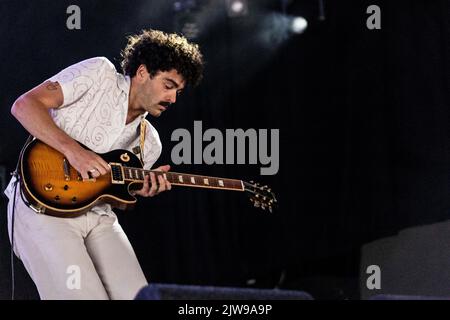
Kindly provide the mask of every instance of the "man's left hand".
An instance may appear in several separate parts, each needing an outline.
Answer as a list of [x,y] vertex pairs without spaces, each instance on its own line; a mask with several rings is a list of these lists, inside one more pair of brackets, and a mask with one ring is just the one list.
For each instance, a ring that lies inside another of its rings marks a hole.
[[[152,197],[162,192],[167,190],[171,190],[171,185],[169,181],[162,175],[160,175],[156,178],[154,173],[150,171],[150,175],[146,175],[143,184],[143,188],[139,190],[132,193],[134,195],[139,195],[143,197]],[[163,165],[153,170],[155,171],[168,172],[170,169],[170,165]]]

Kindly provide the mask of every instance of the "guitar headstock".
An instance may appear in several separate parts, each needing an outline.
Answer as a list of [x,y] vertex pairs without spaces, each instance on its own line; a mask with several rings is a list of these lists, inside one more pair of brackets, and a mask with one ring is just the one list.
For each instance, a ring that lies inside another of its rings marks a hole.
[[264,210],[268,209],[272,213],[277,203],[277,200],[274,193],[272,192],[271,188],[266,185],[263,186],[250,180],[250,183],[246,182],[243,182],[245,191],[249,193],[250,201],[253,203],[254,207],[259,207]]

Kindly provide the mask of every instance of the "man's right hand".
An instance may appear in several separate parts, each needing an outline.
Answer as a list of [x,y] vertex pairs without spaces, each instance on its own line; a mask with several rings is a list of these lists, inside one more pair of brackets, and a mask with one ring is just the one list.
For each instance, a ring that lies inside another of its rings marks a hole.
[[[110,166],[100,156],[93,152],[85,149],[79,145],[79,148],[73,148],[73,150],[67,151],[65,155],[70,164],[79,172],[84,180],[91,178],[97,178],[102,175],[107,174],[110,170]],[[90,178],[89,173],[91,176]]]

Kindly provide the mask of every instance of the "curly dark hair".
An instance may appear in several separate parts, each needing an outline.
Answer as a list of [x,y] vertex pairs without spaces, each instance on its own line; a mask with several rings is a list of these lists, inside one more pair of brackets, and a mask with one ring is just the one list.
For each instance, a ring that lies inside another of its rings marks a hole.
[[139,34],[127,37],[128,41],[127,45],[121,53],[122,59],[121,66],[125,75],[132,77],[136,75],[137,70],[140,65],[144,64],[152,77],[156,75],[159,71],[169,71],[174,68],[182,75],[187,85],[197,86],[202,79],[203,67],[203,58],[198,45],[190,42],[184,37],[173,33],[169,34],[161,31],[149,29],[151,30],[144,30]]

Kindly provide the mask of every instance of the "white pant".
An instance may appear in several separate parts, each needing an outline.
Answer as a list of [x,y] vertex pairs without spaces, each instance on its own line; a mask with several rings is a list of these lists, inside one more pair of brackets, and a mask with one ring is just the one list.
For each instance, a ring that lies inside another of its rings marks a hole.
[[[37,287],[41,299],[133,299],[141,288],[148,284],[131,245],[128,239],[119,223],[115,214],[101,215],[91,211],[77,218],[59,218],[36,213],[25,205],[19,194],[20,190],[18,185],[16,204],[14,228],[14,251],[21,260]],[[11,240],[11,217],[13,200],[12,195],[8,205],[8,227]]]

